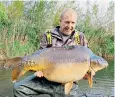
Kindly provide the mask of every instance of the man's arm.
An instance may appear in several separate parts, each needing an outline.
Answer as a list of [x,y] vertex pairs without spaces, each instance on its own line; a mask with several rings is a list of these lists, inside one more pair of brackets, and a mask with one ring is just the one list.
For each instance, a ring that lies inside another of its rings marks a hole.
[[88,42],[84,34],[83,35],[83,46],[89,47],[88,46]]
[[88,47],[88,42],[85,36],[81,31],[80,34],[80,44],[83,46]]
[[[47,47],[48,43],[47,44],[47,39],[46,34],[43,34],[41,37],[40,44],[40,48],[38,49],[43,49]],[[43,77],[43,72],[42,71],[38,71],[33,74],[37,77],[41,77],[39,78]]]
[[44,34],[40,37],[42,37],[40,41],[40,48],[38,49],[43,49],[47,47],[48,43],[47,45],[47,39],[46,34]]

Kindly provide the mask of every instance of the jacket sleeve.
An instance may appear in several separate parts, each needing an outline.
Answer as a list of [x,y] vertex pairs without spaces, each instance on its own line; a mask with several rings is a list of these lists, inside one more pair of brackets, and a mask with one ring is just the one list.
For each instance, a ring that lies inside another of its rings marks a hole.
[[80,37],[81,45],[84,46],[88,47],[88,42],[85,36],[81,31],[80,33]]
[[42,37],[40,41],[40,49],[43,49],[47,47],[47,39],[46,34],[44,34],[40,37]]

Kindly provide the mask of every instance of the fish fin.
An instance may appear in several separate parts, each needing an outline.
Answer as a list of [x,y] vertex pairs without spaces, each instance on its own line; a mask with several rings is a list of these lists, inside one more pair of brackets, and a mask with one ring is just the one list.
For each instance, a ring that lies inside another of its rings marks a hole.
[[19,66],[12,69],[12,80],[13,82],[17,80],[21,71],[20,67]]
[[93,79],[92,74],[90,70],[86,73],[88,74],[87,77],[90,88],[92,88],[93,82],[92,77]]
[[12,70],[12,81],[13,83],[17,81],[18,77],[22,76],[23,75],[28,71],[24,70],[21,70],[20,66],[16,67]]
[[66,95],[69,94],[70,91],[73,85],[73,82],[69,82],[65,84],[65,93]]
[[27,72],[26,70],[22,70],[20,74],[19,73],[19,77],[23,75]]
[[16,58],[8,59],[7,61],[4,65],[4,67],[5,69],[14,68],[17,66],[19,65],[17,64],[20,64],[22,60],[22,57],[14,57]]

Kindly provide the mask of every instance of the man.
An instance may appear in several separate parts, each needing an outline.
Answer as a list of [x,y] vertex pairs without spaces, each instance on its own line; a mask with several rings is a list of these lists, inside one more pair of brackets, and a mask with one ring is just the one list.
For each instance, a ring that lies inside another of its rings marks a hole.
[[[42,38],[40,44],[40,49],[41,49],[53,46],[64,46],[79,45],[87,46],[87,42],[85,37],[82,32],[75,32],[75,29],[77,18],[76,12],[72,9],[67,9],[63,11],[60,17],[60,26],[57,27],[52,30],[48,33],[45,33]],[[64,87],[59,83],[51,82],[47,80],[43,77],[43,73],[41,71],[37,71],[39,72],[34,73],[34,75],[28,77],[24,80],[15,84],[14,91],[14,97],[46,97],[77,97],[76,91],[77,89],[77,84],[74,84],[74,85],[71,91],[69,96],[65,96],[64,91]],[[51,35],[50,43],[48,39],[48,35],[47,34]],[[77,38],[76,36],[77,34]],[[43,78],[40,78],[41,77]]]

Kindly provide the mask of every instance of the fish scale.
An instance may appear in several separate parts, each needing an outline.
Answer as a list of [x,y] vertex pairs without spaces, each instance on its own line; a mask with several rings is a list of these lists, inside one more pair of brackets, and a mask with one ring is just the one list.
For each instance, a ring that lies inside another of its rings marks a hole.
[[[52,48],[48,50],[47,49],[43,51],[45,52],[39,53],[37,52],[36,54],[32,56],[34,60],[37,60],[36,57],[37,59],[36,55],[37,53],[41,55],[38,56],[45,58],[50,61],[58,63],[56,62],[62,62],[63,61],[68,62],[72,62],[76,61],[77,62],[81,62],[89,59],[88,58],[87,56],[88,56],[86,52],[84,50],[84,54],[82,54],[82,53],[79,47],[79,51],[77,48],[77,50],[73,48],[69,49],[65,48],[57,47],[56,48]],[[76,54],[77,51],[79,53]],[[81,55],[84,55],[82,57],[81,56]],[[75,53],[73,53],[74,51]]]

